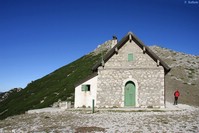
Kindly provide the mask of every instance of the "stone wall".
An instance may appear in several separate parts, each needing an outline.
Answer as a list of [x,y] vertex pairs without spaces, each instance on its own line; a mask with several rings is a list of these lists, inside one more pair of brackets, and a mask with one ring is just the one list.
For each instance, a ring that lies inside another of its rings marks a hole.
[[[157,66],[157,64],[151,57],[146,54],[144,54],[142,50],[138,45],[133,42],[128,42],[119,50],[118,54],[113,55],[105,64],[104,68],[100,67],[98,68],[98,72],[97,95],[97,103],[96,103],[98,107],[124,107],[124,90],[126,82],[131,81],[135,82],[136,90],[136,107],[164,107],[164,70],[162,66]],[[128,59],[128,53],[132,53],[134,57],[134,60],[129,62]]]

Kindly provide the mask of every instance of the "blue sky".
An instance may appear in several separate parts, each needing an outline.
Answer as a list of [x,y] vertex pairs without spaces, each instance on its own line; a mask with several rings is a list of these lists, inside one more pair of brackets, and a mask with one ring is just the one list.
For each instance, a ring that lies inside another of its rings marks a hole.
[[177,51],[189,54],[199,55],[199,14],[199,1],[172,0],[0,0],[0,92],[9,90],[15,87],[20,87],[24,88],[28,83],[44,76],[92,51],[100,44],[108,40],[112,39],[112,35],[116,35],[120,39],[130,31],[134,33],[147,45],[157,45]]

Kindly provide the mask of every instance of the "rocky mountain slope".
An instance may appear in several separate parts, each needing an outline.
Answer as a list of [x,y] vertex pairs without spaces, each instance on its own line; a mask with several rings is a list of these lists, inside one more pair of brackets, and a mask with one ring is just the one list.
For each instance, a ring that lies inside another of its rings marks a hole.
[[173,92],[177,89],[181,92],[181,96],[180,97],[179,102],[191,105],[194,105],[199,106],[199,60],[199,56],[196,56],[178,52],[164,48],[163,48],[156,46],[151,46],[150,48],[162,59],[171,67],[171,71],[166,75],[166,95],[167,101],[173,102]]
[[[40,79],[36,80],[29,84],[28,84],[26,88],[17,93],[13,93],[5,100],[0,103],[0,119],[3,119],[9,116],[23,113],[28,110],[33,109],[47,107],[52,106],[53,103],[59,100],[65,100],[73,102],[74,98],[74,92],[75,84],[85,78],[92,73],[91,69],[94,64],[104,55],[106,51],[110,49],[111,45],[111,41],[108,41],[101,45],[92,52],[65,66],[62,67],[47,75]],[[171,67],[171,71],[167,74],[166,79],[166,95],[167,101],[173,102],[173,93],[177,87],[181,93],[180,97],[179,102],[191,105],[195,105],[199,106],[199,71],[199,56],[188,55],[183,53],[177,52],[167,49],[156,46],[152,46],[151,49]]]
[[12,89],[6,92],[0,92],[0,103],[8,98],[12,93],[16,93],[21,91],[23,89],[21,88],[15,88],[13,89]]

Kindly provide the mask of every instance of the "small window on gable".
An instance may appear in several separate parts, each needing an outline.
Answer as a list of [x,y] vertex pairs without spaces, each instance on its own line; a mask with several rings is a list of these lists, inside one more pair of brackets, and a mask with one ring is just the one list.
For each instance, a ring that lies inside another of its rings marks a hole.
[[132,53],[131,53],[129,54],[128,55],[128,60],[129,62],[134,60],[134,57]]
[[86,84],[88,85],[82,85],[82,91],[86,91],[84,92],[89,91],[90,91],[90,85]]

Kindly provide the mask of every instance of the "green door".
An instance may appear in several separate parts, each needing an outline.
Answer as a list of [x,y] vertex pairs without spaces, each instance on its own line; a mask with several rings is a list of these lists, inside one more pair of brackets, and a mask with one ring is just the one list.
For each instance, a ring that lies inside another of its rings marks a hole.
[[125,104],[123,105],[128,106],[135,106],[135,86],[133,82],[128,82],[125,86],[125,102],[124,100]]

